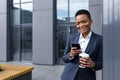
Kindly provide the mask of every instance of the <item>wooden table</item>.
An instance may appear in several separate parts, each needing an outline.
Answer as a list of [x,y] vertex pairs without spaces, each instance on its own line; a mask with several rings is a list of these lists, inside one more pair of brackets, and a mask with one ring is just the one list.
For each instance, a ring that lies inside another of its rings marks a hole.
[[1,72],[0,70],[0,80],[32,80],[32,70],[35,68],[32,66],[23,66],[19,65],[7,64],[0,64],[0,66],[2,70]]

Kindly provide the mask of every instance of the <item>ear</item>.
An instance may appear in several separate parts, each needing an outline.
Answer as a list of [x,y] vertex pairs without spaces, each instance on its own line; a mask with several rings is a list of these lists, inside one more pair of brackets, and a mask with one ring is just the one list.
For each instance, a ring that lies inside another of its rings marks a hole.
[[91,24],[93,22],[91,18]]
[[91,18],[90,21],[91,25],[93,22]]

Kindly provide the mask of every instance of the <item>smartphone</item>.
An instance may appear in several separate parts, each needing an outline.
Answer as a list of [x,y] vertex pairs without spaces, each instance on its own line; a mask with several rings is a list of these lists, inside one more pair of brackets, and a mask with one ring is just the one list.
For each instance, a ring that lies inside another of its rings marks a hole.
[[79,44],[75,43],[71,45],[73,46],[71,47],[77,47],[75,48],[80,49],[81,48]]

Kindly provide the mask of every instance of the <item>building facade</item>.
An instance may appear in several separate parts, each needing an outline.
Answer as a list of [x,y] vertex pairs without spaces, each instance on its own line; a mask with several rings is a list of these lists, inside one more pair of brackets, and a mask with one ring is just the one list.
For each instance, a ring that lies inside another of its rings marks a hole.
[[93,30],[99,34],[102,34],[102,16],[102,11],[101,7],[102,5],[100,0],[99,1],[89,0],[62,0],[42,0],[44,1],[38,0],[3,0],[5,1],[1,1],[0,12],[0,25],[1,29],[0,30],[1,33],[0,38],[0,44],[1,42],[0,49],[0,61],[31,61],[32,63],[39,64],[46,64],[50,65],[57,64],[64,64],[62,61],[62,57],[66,43],[67,39],[70,34],[75,32],[77,31],[75,27],[75,20],[74,16],[76,11],[80,9],[87,9],[91,12],[92,18],[94,22],[92,26]]
[[[50,0],[20,0],[1,0],[0,3],[0,61],[13,61],[17,60],[18,61],[22,61],[26,60],[36,64],[43,64],[52,65],[58,63],[62,64],[61,60],[60,59],[63,53],[64,45],[65,40],[67,40],[67,36],[72,32],[75,32],[75,29],[71,26],[74,26],[74,19],[71,18],[71,14],[69,10],[71,10],[71,2],[74,3],[79,3],[80,0]],[[120,78],[119,74],[120,72],[120,68],[119,70],[120,65],[119,60],[120,51],[119,49],[120,45],[119,40],[120,42],[119,33],[120,33],[119,29],[120,22],[119,24],[120,18],[120,12],[119,5],[120,1],[118,0],[88,0],[90,1],[82,0],[88,2],[88,8],[86,9],[89,9],[92,15],[92,18],[94,22],[92,26],[93,30],[98,33],[103,35],[103,80],[119,80]],[[60,3],[56,3],[59,1],[67,1],[67,5],[63,5],[64,8],[68,9],[66,15],[62,15],[62,13],[58,14],[57,13],[57,9],[59,9],[59,5],[58,7],[56,6]],[[58,15],[66,16],[67,15],[68,16],[63,18],[59,17],[57,18]],[[63,19],[61,20],[56,20],[58,19]],[[65,36],[64,38],[62,37]]]

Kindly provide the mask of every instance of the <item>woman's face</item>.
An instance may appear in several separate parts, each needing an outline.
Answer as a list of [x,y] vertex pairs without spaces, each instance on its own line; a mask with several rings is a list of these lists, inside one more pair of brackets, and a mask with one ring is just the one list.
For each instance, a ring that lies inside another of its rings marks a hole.
[[84,35],[85,34],[89,34],[89,33],[91,29],[92,20],[88,18],[89,17],[85,14],[79,14],[81,15],[77,15],[75,19],[76,19],[76,26],[79,31]]

